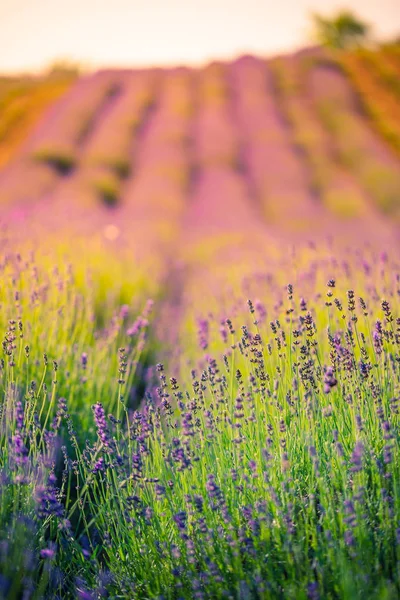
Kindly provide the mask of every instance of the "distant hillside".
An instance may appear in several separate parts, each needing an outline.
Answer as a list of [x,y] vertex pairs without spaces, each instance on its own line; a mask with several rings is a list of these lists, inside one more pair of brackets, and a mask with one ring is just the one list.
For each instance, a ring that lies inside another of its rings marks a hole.
[[168,240],[181,227],[195,235],[195,231],[231,231],[262,223],[277,232],[312,231],[316,222],[328,231],[331,224],[361,223],[368,232],[385,225],[389,217],[393,224],[400,215],[400,48],[392,47],[336,54],[316,48],[267,60],[247,55],[229,63],[215,62],[201,69],[186,68],[129,70],[106,70],[75,79],[72,74],[54,75],[39,79],[0,79],[0,200],[4,215],[20,215],[45,205],[41,215],[68,207],[70,219],[75,214],[93,214],[94,207],[119,230],[125,222],[137,223],[139,239],[146,223],[151,222],[154,237]]

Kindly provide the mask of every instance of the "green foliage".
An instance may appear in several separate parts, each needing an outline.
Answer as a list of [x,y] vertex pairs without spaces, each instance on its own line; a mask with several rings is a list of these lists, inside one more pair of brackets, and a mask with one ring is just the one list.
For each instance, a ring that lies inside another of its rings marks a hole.
[[324,17],[316,13],[312,15],[314,30],[314,38],[323,45],[338,49],[346,49],[359,46],[367,40],[369,32],[369,26],[349,11],[344,10],[340,12],[334,17],[330,18]]
[[76,160],[74,156],[68,152],[57,148],[44,148],[34,153],[34,158],[38,161],[46,164],[56,171],[58,175],[64,176],[69,175],[76,165]]
[[118,178],[122,179],[126,179],[130,175],[131,171],[131,166],[129,160],[121,157],[117,157],[113,160],[112,158],[110,161],[110,168],[114,171]]
[[111,208],[116,206],[119,200],[120,196],[120,183],[117,177],[112,173],[105,173],[96,180],[93,185],[99,197],[103,203],[107,206]]
[[48,67],[47,73],[50,77],[69,76],[77,77],[83,73],[83,68],[82,64],[65,59],[57,60]]

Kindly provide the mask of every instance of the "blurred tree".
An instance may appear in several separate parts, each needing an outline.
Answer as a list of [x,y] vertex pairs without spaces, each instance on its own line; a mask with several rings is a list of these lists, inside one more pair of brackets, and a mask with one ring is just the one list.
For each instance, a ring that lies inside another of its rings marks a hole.
[[53,76],[78,76],[83,72],[83,67],[81,64],[71,61],[67,59],[59,59],[52,63],[47,69],[48,75]]
[[368,38],[370,27],[349,11],[345,10],[340,12],[334,18],[327,18],[315,13],[312,15],[314,30],[314,38],[321,44],[335,48],[344,49],[355,47],[364,43]]

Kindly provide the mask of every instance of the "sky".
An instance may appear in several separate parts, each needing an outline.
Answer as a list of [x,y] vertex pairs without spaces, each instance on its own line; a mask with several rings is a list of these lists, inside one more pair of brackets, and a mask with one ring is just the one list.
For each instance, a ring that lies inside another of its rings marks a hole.
[[400,0],[262,0],[0,0],[0,73],[40,70],[59,60],[78,62],[86,67],[188,64],[200,64],[215,59],[228,59],[244,53],[253,53],[265,56],[296,49],[309,43],[310,15],[313,11],[332,16],[340,8],[349,8],[362,19],[373,25],[375,35],[379,40],[400,35]]

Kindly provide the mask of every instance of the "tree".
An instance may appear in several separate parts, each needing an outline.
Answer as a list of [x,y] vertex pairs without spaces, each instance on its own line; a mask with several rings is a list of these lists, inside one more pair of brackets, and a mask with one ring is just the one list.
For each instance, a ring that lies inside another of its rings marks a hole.
[[370,29],[368,25],[357,18],[355,15],[348,11],[342,11],[332,18],[327,18],[317,14],[313,14],[314,36],[318,42],[324,45],[340,49],[346,49],[359,46],[367,40]]

